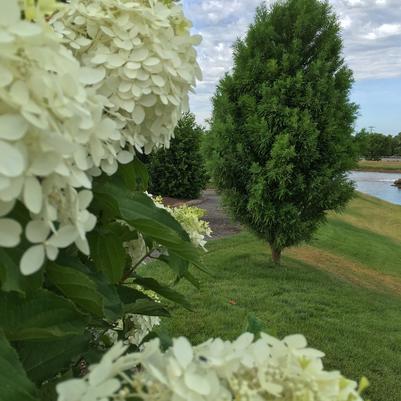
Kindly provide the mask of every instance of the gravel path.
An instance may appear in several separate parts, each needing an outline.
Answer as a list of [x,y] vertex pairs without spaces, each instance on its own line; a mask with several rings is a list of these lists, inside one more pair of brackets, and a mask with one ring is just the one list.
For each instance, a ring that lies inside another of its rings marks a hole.
[[202,202],[197,206],[207,211],[204,219],[210,223],[210,226],[213,232],[211,238],[214,239],[220,238],[238,233],[242,230],[240,224],[233,222],[231,218],[227,215],[220,204],[220,198],[216,191],[211,189],[207,189],[202,194]]

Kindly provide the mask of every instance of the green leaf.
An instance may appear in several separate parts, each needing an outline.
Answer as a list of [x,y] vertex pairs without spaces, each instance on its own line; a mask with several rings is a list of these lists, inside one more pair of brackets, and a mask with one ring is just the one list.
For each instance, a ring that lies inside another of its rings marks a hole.
[[202,269],[202,265],[200,262],[200,251],[196,248],[192,244],[187,233],[177,221],[165,210],[156,206],[152,200],[144,193],[134,192],[128,191],[126,187],[113,176],[112,179],[104,180],[97,182],[93,189],[96,194],[95,200],[93,206],[102,216],[106,216],[112,221],[118,219],[124,220],[144,236],[148,242],[155,242],[166,247],[170,255],[181,258],[193,264]]
[[[107,191],[103,192],[98,191],[90,206],[90,211],[97,216],[99,216],[99,221],[114,221],[119,218],[121,218],[120,213],[118,202],[116,200],[113,196],[107,193]],[[102,187],[99,184],[94,186],[96,188]]]
[[39,288],[43,281],[43,270],[40,271],[28,277],[21,275],[19,267],[19,261],[23,251],[19,248],[12,248],[10,249],[0,248],[0,278],[1,290],[7,292],[16,291],[22,294],[32,289]]
[[134,302],[139,299],[150,299],[146,294],[131,287],[126,285],[121,285],[117,287],[117,289],[118,293],[121,300],[124,304],[129,304]]
[[149,289],[164,297],[165,298],[170,300],[185,307],[186,309],[191,310],[191,306],[190,304],[183,294],[181,294],[169,287],[163,285],[154,279],[150,278],[146,278],[135,276],[133,280],[135,283],[140,285],[146,289]]
[[128,313],[137,314],[148,316],[159,316],[170,317],[170,313],[159,303],[149,299],[139,299],[132,304],[128,304],[124,305],[124,313]]
[[123,245],[123,240],[114,234],[114,233],[106,231],[97,231],[95,230],[88,236],[91,250],[91,256],[95,263],[96,268],[107,276],[112,283],[118,283],[122,279],[126,263],[127,255]]
[[84,274],[95,283],[98,294],[102,297],[103,307],[103,314],[106,319],[110,321],[114,321],[120,318],[123,312],[122,305],[115,286],[111,283],[103,273],[96,271],[92,261],[87,259],[83,262],[74,257],[63,255],[62,252],[58,259],[58,263],[64,266],[67,266],[76,270]]
[[0,331],[0,397],[1,401],[39,401],[37,390],[32,382],[28,379],[16,352],[11,346],[5,337],[4,332]]
[[[159,228],[167,232],[171,232],[173,238],[167,240],[175,244],[176,238],[187,241],[189,241],[189,237],[187,233],[175,219],[164,209],[157,207],[149,196],[143,193],[135,192],[119,199],[119,205],[122,217],[124,217],[127,221],[140,222],[147,220],[155,221],[160,226]],[[157,238],[157,233],[152,235],[155,238]],[[147,233],[140,230],[142,232],[146,235]]]
[[[94,192],[102,196],[108,196],[114,200],[107,202],[113,205],[115,211],[115,205],[118,205],[120,217],[124,219],[142,233],[151,237],[160,239],[164,242],[169,243],[176,244],[182,240],[190,242],[188,235],[178,222],[165,210],[157,207],[151,199],[145,194],[141,192],[135,192],[129,191],[120,183],[116,179],[112,182],[110,180],[99,183],[94,188]],[[150,224],[150,222],[154,223],[154,227],[158,229],[153,233],[148,227],[146,223]],[[164,238],[162,234],[171,234],[171,238]],[[136,224],[144,226],[145,230],[135,226]]]
[[187,270],[184,274],[183,277],[187,280],[195,287],[198,289],[200,289],[200,284],[199,280],[195,277]]
[[85,335],[64,337],[60,339],[51,341],[28,341],[17,343],[18,351],[23,365],[30,379],[39,384],[46,380],[50,380],[57,374],[70,368],[71,364],[75,364],[80,359],[82,355],[89,347],[90,336],[86,334]]
[[264,326],[262,322],[253,314],[249,314],[247,317],[247,324],[246,331],[252,333],[257,337],[255,338],[259,338],[260,334],[260,333],[264,331]]
[[189,271],[190,266],[189,262],[174,254],[167,255],[161,255],[157,258],[164,262],[177,274],[176,284],[181,278],[185,278],[197,288],[201,288],[199,282]]
[[46,270],[48,279],[52,283],[68,298],[85,311],[101,318],[103,317],[103,297],[99,292],[96,284],[91,277],[86,274],[81,270],[73,267],[63,266],[53,263],[49,263]]
[[103,228],[108,231],[118,238],[123,242],[134,240],[138,239],[138,232],[135,230],[124,224],[122,224],[118,222],[108,224]]
[[124,305],[124,313],[131,313],[152,316],[170,316],[169,312],[159,303],[154,301],[144,293],[126,285],[122,285],[118,287],[118,291],[120,298]]
[[149,176],[148,171],[145,164],[136,157],[131,163],[124,165],[119,165],[118,173],[122,178],[127,188],[133,191],[138,191],[143,192],[147,191],[149,182]]
[[0,292],[0,314],[2,322],[2,328],[7,336],[11,341],[28,340],[56,339],[62,337],[70,335],[82,335],[88,321],[88,317],[80,313],[70,301],[64,298],[58,296],[46,290],[40,289],[29,294],[25,298],[15,293],[6,294]]
[[111,322],[121,318],[123,311],[123,307],[115,285],[111,285],[100,273],[92,273],[95,278],[97,289],[103,298],[104,311],[104,315],[107,320]]

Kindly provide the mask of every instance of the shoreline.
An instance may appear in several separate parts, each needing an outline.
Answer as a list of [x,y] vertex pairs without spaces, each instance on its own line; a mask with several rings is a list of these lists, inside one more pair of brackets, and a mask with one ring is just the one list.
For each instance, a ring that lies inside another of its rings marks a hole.
[[401,174],[401,169],[388,169],[372,168],[372,169],[364,167],[360,167],[362,168],[356,168],[352,169],[352,171],[359,172],[385,173],[388,173]]

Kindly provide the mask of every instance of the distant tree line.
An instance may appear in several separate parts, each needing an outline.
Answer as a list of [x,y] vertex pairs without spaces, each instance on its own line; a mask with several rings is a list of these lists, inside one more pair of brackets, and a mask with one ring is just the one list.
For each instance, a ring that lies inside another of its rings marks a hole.
[[375,132],[370,132],[365,129],[363,129],[355,135],[354,139],[357,150],[360,156],[369,160],[379,160],[383,157],[401,156],[401,132],[395,136],[387,135]]

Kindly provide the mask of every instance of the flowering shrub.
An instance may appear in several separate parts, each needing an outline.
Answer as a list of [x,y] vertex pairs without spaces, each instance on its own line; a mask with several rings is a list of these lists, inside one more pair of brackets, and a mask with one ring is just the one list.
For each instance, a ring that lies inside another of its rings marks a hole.
[[[36,272],[42,265],[46,257],[55,261],[59,249],[75,243],[82,252],[90,254],[85,232],[93,230],[96,218],[86,210],[92,199],[91,193],[77,188],[91,189],[90,175],[99,173],[99,168],[110,174],[116,173],[118,162],[127,163],[133,159],[133,147],[149,151],[155,146],[168,145],[178,117],[187,101],[187,92],[195,82],[195,74],[199,69],[192,45],[199,40],[190,36],[188,32],[189,23],[185,20],[180,6],[154,2],[123,3],[115,1],[82,2],[75,1],[55,18],[54,27],[69,38],[69,43],[84,66],[79,63],[44,25],[21,21],[17,2],[11,2],[0,22],[4,35],[1,45],[0,71],[2,76],[1,87],[6,89],[0,97],[3,112],[0,121],[0,152],[5,155],[0,163],[0,216],[7,214],[13,207],[17,199],[21,200],[33,215],[33,220],[26,228],[26,237],[34,245],[27,250],[21,261],[21,271],[27,275]],[[14,247],[19,243],[23,228],[15,220],[7,218],[0,221],[0,246]],[[127,72],[134,61],[139,78]],[[98,55],[106,57],[104,62],[91,62]],[[80,35],[68,30],[67,26],[78,30]],[[128,91],[120,89],[124,83],[130,87]],[[139,25],[143,30],[147,35],[138,32]],[[129,37],[123,35],[128,29],[131,33]],[[103,110],[107,105],[107,115],[103,115]],[[119,59],[119,69],[116,65],[115,58]],[[160,48],[166,41],[168,48]]]
[[199,44],[200,36],[191,36],[189,30],[191,25],[184,15],[181,6],[171,1],[145,0],[124,1],[114,0],[72,0],[71,5],[56,16],[53,20],[54,29],[61,35],[83,65],[95,69],[96,73],[91,72],[88,77],[91,81],[95,77],[99,77],[101,82],[92,82],[109,101],[107,110],[119,123],[123,137],[122,144],[149,153],[154,147],[167,146],[182,112],[188,110],[188,92],[201,75],[193,45]]
[[[43,18],[58,7],[53,0],[3,0],[0,17],[0,290],[0,376],[1,398],[7,400],[38,400],[41,385],[52,386],[57,375],[84,371],[88,361],[99,359],[105,346],[120,338],[138,347],[154,325],[159,323],[159,315],[167,316],[168,312],[160,299],[149,296],[149,290],[188,308],[187,300],[176,291],[156,281],[141,277],[134,269],[131,252],[141,254],[143,243],[149,253],[162,248],[164,253],[156,256],[174,271],[178,279],[187,277],[190,264],[200,265],[199,254],[185,230],[167,211],[160,208],[146,195],[146,172],[133,153],[142,147],[136,139],[143,135],[150,147],[167,145],[172,134],[176,117],[185,106],[187,93],[195,83],[195,73],[198,69],[192,44],[198,40],[191,38],[179,4],[162,1],[127,3],[104,0],[86,4],[89,10],[94,6],[105,11],[121,5],[119,14],[127,12],[132,27],[144,21],[149,37],[132,35],[128,41],[134,46],[129,53],[119,52],[125,64],[133,63],[132,58],[139,57],[140,69],[147,67],[153,77],[141,83],[142,96],[131,93],[132,100],[146,108],[144,121],[137,119],[140,108],[133,109],[131,113],[116,104],[116,96],[104,90],[116,77],[109,65],[86,64],[81,49],[69,49]],[[145,60],[139,55],[153,51],[161,35],[170,39],[161,71],[155,63],[155,57]],[[86,6],[77,2],[62,6],[53,26],[68,25],[70,16]],[[77,42],[83,46],[91,41],[91,49],[98,49],[100,33],[93,39],[87,31]],[[112,51],[116,40],[107,41],[103,36],[101,42]],[[160,13],[155,25],[151,12]],[[122,322],[123,330],[114,330],[117,322]],[[157,126],[148,128],[153,115]],[[128,83],[136,83],[134,77],[128,77]],[[6,377],[13,376],[13,386]],[[103,23],[94,16],[92,22]],[[144,39],[141,48],[136,42]],[[150,135],[158,130],[160,136]]]
[[363,401],[359,393],[368,384],[363,380],[358,390],[356,383],[345,378],[338,372],[328,372],[323,369],[322,352],[309,348],[304,337],[300,335],[287,336],[282,341],[263,333],[256,341],[253,334],[245,333],[233,342],[213,339],[194,347],[183,337],[174,339],[172,347],[163,353],[160,349],[160,342],[157,338],[145,344],[142,352],[125,354],[126,348],[119,342],[104,355],[100,363],[91,367],[90,372],[86,377],[67,381],[57,386],[58,401],[102,400],[129,400],[138,398],[147,401],[191,401],[241,400],[252,401]]

